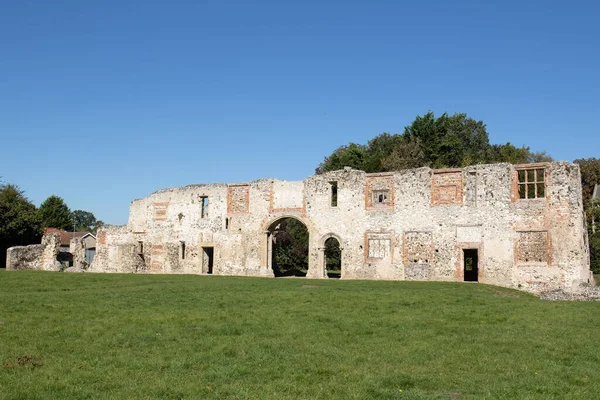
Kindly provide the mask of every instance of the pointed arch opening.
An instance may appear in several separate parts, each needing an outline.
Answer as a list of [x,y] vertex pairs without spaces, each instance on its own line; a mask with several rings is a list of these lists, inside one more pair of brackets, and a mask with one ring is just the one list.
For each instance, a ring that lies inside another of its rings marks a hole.
[[268,264],[272,270],[275,277],[305,277],[308,271],[309,263],[309,232],[307,226],[301,221],[293,217],[282,217],[273,222],[269,227],[267,231],[267,242],[268,248],[267,252]]

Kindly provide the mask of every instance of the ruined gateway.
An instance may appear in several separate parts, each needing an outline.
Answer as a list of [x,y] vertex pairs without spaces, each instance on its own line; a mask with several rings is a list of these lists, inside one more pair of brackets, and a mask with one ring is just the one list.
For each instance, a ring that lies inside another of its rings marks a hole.
[[536,292],[553,289],[573,291],[592,281],[582,203],[580,173],[577,165],[565,162],[520,165],[501,164],[472,166],[461,169],[433,170],[427,167],[388,173],[368,173],[348,168],[310,177],[303,181],[288,181],[265,179],[243,184],[208,184],[164,189],[132,202],[128,226],[107,226],[98,233],[97,254],[89,270],[96,272],[176,273],[256,276],[272,276],[272,231],[282,218],[292,217],[305,224],[309,233],[309,278],[326,278],[324,243],[330,237],[336,238],[342,250],[342,279],[363,279],[459,281],[470,280]]

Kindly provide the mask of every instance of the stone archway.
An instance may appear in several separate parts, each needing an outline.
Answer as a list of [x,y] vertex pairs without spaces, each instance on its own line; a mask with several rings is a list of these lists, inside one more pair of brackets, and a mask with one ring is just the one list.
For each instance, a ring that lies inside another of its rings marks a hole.
[[299,217],[292,215],[284,215],[278,217],[267,224],[265,229],[266,265],[267,270],[272,273],[274,277],[287,276],[303,277],[307,275],[309,271],[311,255],[310,248],[310,230],[308,224]]
[[343,270],[343,254],[342,239],[337,235],[333,233],[328,233],[322,237],[319,243],[319,263],[323,278],[341,278]]

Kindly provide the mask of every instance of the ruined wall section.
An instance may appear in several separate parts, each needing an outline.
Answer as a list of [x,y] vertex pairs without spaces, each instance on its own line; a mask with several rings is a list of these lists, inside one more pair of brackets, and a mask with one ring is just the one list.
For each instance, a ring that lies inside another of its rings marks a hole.
[[[212,184],[210,185],[193,185],[157,191],[145,199],[137,200],[132,203],[128,227],[139,247],[143,248],[145,270],[149,273],[201,273],[202,263],[201,246],[214,246],[214,243],[221,240],[219,236],[225,222],[227,202],[227,186],[222,184]],[[220,264],[220,254],[215,248],[215,270]]]
[[[273,272],[267,266],[267,238],[266,231],[271,223],[280,216],[291,215],[302,218],[304,214],[302,207],[303,199],[300,197],[300,202],[285,202],[282,198],[279,202],[273,199],[276,190],[279,185],[273,185],[278,180],[270,179],[262,179],[248,184],[248,199],[247,212],[236,213],[231,211],[228,216],[229,220],[228,241],[236,250],[235,257],[227,267],[230,271],[249,276],[273,276]],[[301,197],[304,190],[303,186],[298,188]],[[283,210],[283,205],[297,210]],[[295,196],[298,201],[299,196]]]
[[[265,256],[261,250],[265,247],[262,243],[264,239],[261,225],[271,218],[285,214],[286,210],[273,210],[273,182],[285,187],[285,182],[265,179],[246,184],[227,185],[223,184],[195,185],[158,191],[146,198],[132,202],[128,230],[134,235],[130,240],[143,244],[145,269],[151,273],[183,273],[200,274],[208,272],[207,258],[203,251],[212,249],[212,273],[226,275],[261,275],[272,276],[272,271],[266,269]],[[291,210],[291,214],[302,215],[304,210]],[[285,204],[286,198],[279,197],[278,202]]]
[[143,257],[139,250],[137,243],[134,239],[134,235],[128,231],[127,226],[118,226],[104,225],[98,230],[97,235],[96,253],[94,259],[88,269],[91,272],[109,272],[132,273],[145,273],[146,269],[143,261]]
[[[364,258],[365,201],[364,192],[366,174],[362,171],[348,169],[335,171],[309,177],[306,181],[306,217],[312,224],[314,228],[310,236],[312,253],[309,257],[313,263],[309,272],[310,277],[321,278],[326,277],[325,262],[323,255],[324,241],[330,237],[336,237],[342,250],[342,269],[346,277],[362,277]],[[334,186],[336,191],[335,203],[333,196]],[[373,276],[372,272],[366,275]]]
[[[198,185],[162,190],[132,203],[128,227],[106,229],[99,236],[95,266],[99,270],[127,272],[168,273],[207,273],[206,249],[213,251],[213,274],[229,275],[273,276],[269,264],[268,230],[281,218],[294,217],[305,223],[309,231],[309,277],[322,278],[326,276],[323,248],[327,237],[339,239],[342,250],[342,278],[347,279],[392,279],[464,281],[464,250],[477,249],[480,282],[536,291],[552,287],[574,287],[590,278],[584,246],[585,235],[578,167],[567,162],[527,166],[545,171],[534,173],[532,180],[520,183],[520,167],[508,164],[480,165],[459,169],[436,170],[421,168],[388,173],[371,174],[349,169],[334,171],[293,182],[267,178],[249,183]],[[530,198],[521,199],[520,187],[527,187]]]
[[512,286],[513,245],[513,235],[511,226],[510,209],[512,195],[511,184],[514,171],[510,164],[498,164],[494,165],[481,165],[463,168],[463,180],[465,184],[463,202],[463,211],[460,219],[456,224],[456,239],[454,256],[452,260],[455,267],[455,279],[463,280],[464,250],[476,248],[479,254],[479,278],[481,282],[504,286]]
[[41,244],[37,245],[17,246],[7,249],[7,255],[6,270],[34,270],[57,271],[61,271],[61,266],[57,259],[60,250],[61,238],[59,233],[48,233],[42,236]]
[[518,166],[517,170],[524,168],[525,172],[542,168],[545,172],[545,192],[542,197],[531,199],[520,199],[517,183],[513,184],[513,201],[511,205],[510,216],[513,220],[514,248],[513,286],[522,287],[528,290],[539,291],[559,287],[573,289],[591,280],[585,247],[586,236],[585,223],[582,211],[582,206],[579,168],[575,165],[565,162],[558,162],[549,164]]

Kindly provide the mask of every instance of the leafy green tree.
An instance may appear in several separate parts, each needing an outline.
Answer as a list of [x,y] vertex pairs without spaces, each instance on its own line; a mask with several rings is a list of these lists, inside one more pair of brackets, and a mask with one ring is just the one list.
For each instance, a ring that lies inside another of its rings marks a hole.
[[90,231],[91,232],[94,234],[96,234],[99,229],[106,224],[104,222],[100,220],[96,220],[95,224],[94,225]]
[[509,143],[503,144],[490,144],[486,126],[482,121],[477,121],[463,113],[451,115],[445,113],[437,118],[432,111],[422,116],[417,116],[411,124],[405,127],[403,135],[383,133],[370,140],[367,145],[351,143],[337,149],[315,169],[318,174],[328,171],[337,170],[347,166],[367,172],[380,172],[427,166],[434,168],[461,167],[476,164],[506,162],[517,164],[536,162],[551,161],[551,157],[543,151],[535,153],[525,146],[518,148]]
[[69,231],[73,229],[73,221],[71,217],[71,213],[68,207],[62,198],[53,194],[45,200],[40,206],[38,210],[38,216],[42,225],[42,228],[46,228],[50,227]]
[[429,112],[422,117],[418,116],[413,123],[405,128],[404,135],[417,138],[423,145],[426,159],[433,168],[458,167],[485,162],[485,153],[490,144],[485,124],[481,121],[477,121],[464,114],[456,114],[449,116],[446,112],[437,119],[433,112]]
[[553,161],[553,158],[545,151],[537,152],[533,152],[529,151],[529,148],[527,148],[529,152],[527,159],[527,162],[530,163],[549,162]]
[[369,172],[379,172],[384,170],[383,161],[392,153],[394,149],[402,145],[404,141],[402,135],[394,134],[390,134],[385,132],[368,141],[365,151],[365,156],[362,170]]
[[71,219],[74,223],[77,231],[91,231],[95,229],[96,219],[93,213],[86,211],[80,210],[76,210],[71,213]]
[[0,187],[0,249],[2,256],[0,256],[0,265],[5,266],[6,248],[17,245],[25,245],[39,243],[41,232],[41,227],[36,212],[36,207],[26,197],[23,191],[18,188],[18,186],[9,184],[2,184]]
[[417,137],[411,136],[402,136],[402,139],[399,144],[395,146],[391,153],[381,161],[382,171],[391,171],[421,167],[428,164],[426,158],[422,143]]
[[347,166],[355,169],[364,170],[366,154],[366,146],[353,143],[349,143],[348,145],[342,146],[337,149],[320,164],[316,169],[316,173],[320,174],[328,171],[332,171],[342,169]]
[[582,193],[585,210],[590,208],[593,192],[595,185],[600,184],[600,159],[596,158],[589,158],[587,159],[578,159],[574,160],[574,163],[578,164],[580,169],[582,184]]
[[529,148],[524,146],[520,148],[517,148],[509,142],[505,144],[491,144],[486,151],[486,162],[491,163],[507,162],[514,164],[521,164],[528,163],[528,160],[530,152]]

